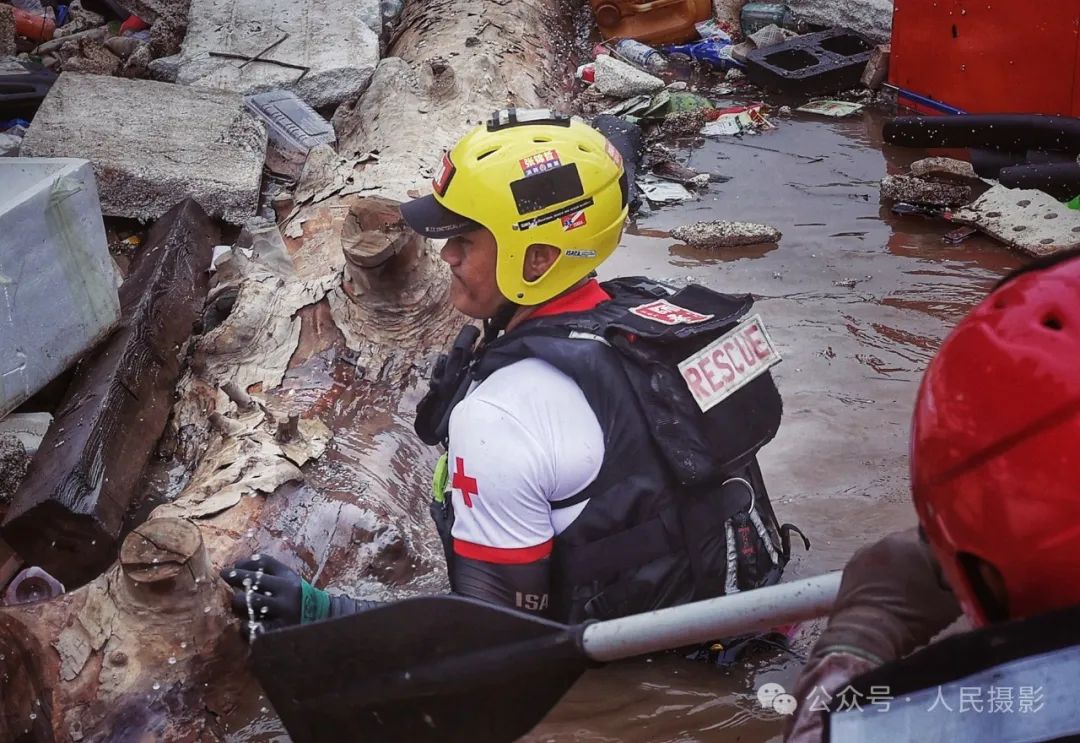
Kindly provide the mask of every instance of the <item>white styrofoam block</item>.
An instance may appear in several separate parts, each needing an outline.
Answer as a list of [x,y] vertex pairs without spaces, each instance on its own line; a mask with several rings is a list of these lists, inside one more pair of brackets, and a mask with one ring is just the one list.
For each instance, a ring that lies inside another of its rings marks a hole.
[[0,158],[0,418],[69,367],[113,329],[121,317],[113,264],[109,254],[93,170],[88,161],[79,159]]

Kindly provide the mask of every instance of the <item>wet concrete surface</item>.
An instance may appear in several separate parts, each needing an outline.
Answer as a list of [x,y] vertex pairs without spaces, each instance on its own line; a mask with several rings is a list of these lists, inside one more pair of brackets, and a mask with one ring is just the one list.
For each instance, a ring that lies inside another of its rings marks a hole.
[[[755,294],[756,307],[785,360],[773,369],[786,406],[779,436],[761,452],[761,465],[778,517],[802,527],[814,545],[808,553],[797,547],[786,576],[796,578],[838,569],[859,546],[916,521],[907,493],[907,453],[910,416],[921,372],[950,328],[1003,274],[1023,260],[992,241],[977,236],[956,247],[941,243],[948,223],[896,217],[879,203],[877,183],[887,173],[898,172],[925,152],[881,146],[882,112],[866,111],[848,119],[830,119],[805,115],[774,119],[778,129],[752,136],[677,141],[681,161],[692,168],[731,177],[730,182],[711,184],[699,199],[639,217],[600,276],[641,274],[677,282],[693,281],[723,292]],[[686,743],[717,740],[754,742],[780,739],[784,722],[777,713],[760,709],[754,691],[770,680],[791,689],[801,663],[792,654],[773,654],[729,672],[669,655],[616,664],[588,673],[526,741],[530,743]],[[778,244],[712,251],[694,250],[665,235],[679,224],[712,219],[765,222],[784,233]],[[804,656],[817,629],[813,622],[798,635],[792,650]]]
[[[674,141],[683,162],[694,169],[731,177],[726,183],[714,183],[696,200],[638,217],[601,276],[642,274],[678,283],[694,281],[724,292],[755,294],[760,314],[785,359],[774,371],[786,405],[780,435],[761,452],[762,466],[778,516],[803,528],[814,544],[807,554],[797,548],[787,575],[792,578],[838,569],[858,546],[915,521],[906,493],[907,432],[919,376],[946,332],[1004,272],[1022,261],[1003,247],[977,236],[957,247],[941,243],[949,224],[894,216],[878,203],[877,182],[925,153],[881,147],[882,113],[869,111],[841,121],[808,116],[776,120],[778,129],[752,137]],[[426,491],[412,464],[425,458],[410,426],[417,389],[394,401],[355,374],[323,306],[304,310],[304,335],[278,396],[299,410],[311,410],[336,431],[326,456],[307,468],[307,483],[282,489],[271,501],[266,519],[290,548],[320,545],[299,555],[319,583],[370,594],[445,590],[435,538],[426,515]],[[817,629],[813,622],[798,635],[790,653],[761,653],[730,671],[668,653],[589,671],[527,740],[531,743],[685,743],[716,740],[765,741],[778,739],[784,722],[775,712],[760,709],[754,691],[770,680],[790,688]],[[679,224],[714,219],[765,222],[783,232],[780,243],[709,252],[690,248],[667,236]],[[265,701],[253,698],[226,722],[233,743],[288,741]],[[368,559],[343,558],[340,551],[362,549],[376,543]],[[348,573],[329,575],[324,567],[349,564]]]

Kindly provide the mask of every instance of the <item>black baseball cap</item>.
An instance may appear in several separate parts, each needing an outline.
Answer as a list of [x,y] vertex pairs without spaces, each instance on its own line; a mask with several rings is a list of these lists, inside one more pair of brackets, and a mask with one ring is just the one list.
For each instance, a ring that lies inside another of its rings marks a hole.
[[438,202],[434,195],[429,195],[406,202],[401,205],[401,215],[410,228],[426,238],[445,239],[480,229],[482,225],[447,208]]

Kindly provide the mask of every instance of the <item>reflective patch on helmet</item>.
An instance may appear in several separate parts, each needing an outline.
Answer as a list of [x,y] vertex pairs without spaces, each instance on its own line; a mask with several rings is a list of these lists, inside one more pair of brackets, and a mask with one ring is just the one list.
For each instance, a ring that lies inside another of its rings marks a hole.
[[615,164],[621,168],[623,167],[623,159],[621,155],[611,142],[607,140],[605,147],[606,152],[611,159],[615,162]]
[[[570,231],[586,225],[587,219],[584,210],[580,210],[573,213],[566,215],[561,218],[562,224],[564,231]],[[575,251],[578,252],[587,252],[591,254],[589,257],[595,257],[595,251]],[[568,250],[567,254],[570,254]]]
[[433,190],[440,196],[444,195],[452,178],[456,171],[456,169],[449,157],[449,153],[444,153],[441,165],[434,177],[432,183]]
[[564,255],[568,257],[579,258],[596,258],[596,251],[592,250],[581,250],[571,249],[563,252]]
[[518,160],[525,178],[535,176],[561,166],[561,159],[556,149],[550,149]]
[[594,202],[591,197],[569,205],[549,213],[540,215],[531,219],[522,221],[513,226],[513,230],[523,231],[546,224],[592,206]]
[[690,324],[696,324],[712,318],[713,315],[702,314],[679,306],[665,300],[656,300],[656,301],[629,309],[630,312],[640,317],[667,325]]

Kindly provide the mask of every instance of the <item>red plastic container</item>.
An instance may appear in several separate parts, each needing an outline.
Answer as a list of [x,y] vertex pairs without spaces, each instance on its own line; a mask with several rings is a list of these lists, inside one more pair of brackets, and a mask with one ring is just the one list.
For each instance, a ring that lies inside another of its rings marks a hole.
[[16,34],[40,43],[51,39],[55,31],[55,22],[47,17],[31,13],[18,8],[11,7],[14,18]]
[[631,38],[648,44],[679,43],[698,38],[695,24],[712,18],[712,0],[653,0],[649,2],[636,2],[632,0],[589,0],[602,36],[606,39]]

